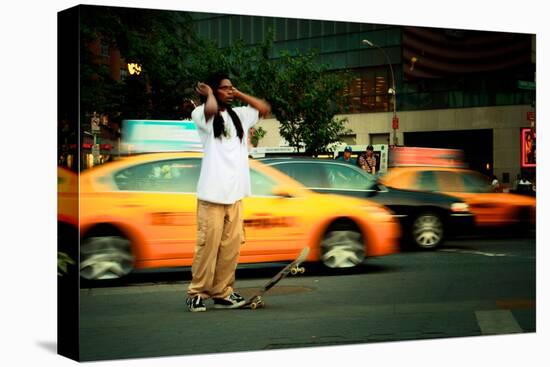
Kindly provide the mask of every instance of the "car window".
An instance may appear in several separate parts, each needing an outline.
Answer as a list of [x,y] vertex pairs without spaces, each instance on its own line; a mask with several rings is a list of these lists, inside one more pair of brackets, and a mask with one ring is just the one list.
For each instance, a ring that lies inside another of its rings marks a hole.
[[435,175],[433,171],[422,171],[418,173],[416,181],[414,182],[411,188],[416,190],[427,191],[437,191],[439,190]]
[[372,176],[355,169],[353,166],[340,164],[320,164],[325,168],[321,171],[327,176],[327,188],[358,190],[364,190],[371,187],[375,183],[376,179]]
[[274,167],[301,183],[305,186],[311,188],[329,188],[330,186],[327,174],[322,165],[307,163],[279,163],[281,164],[274,165]]
[[180,159],[178,160],[169,160],[152,162],[130,167],[117,172],[114,176],[115,182],[119,190],[128,191],[145,191],[168,192],[196,192],[196,188],[200,172],[200,159]]
[[437,177],[439,185],[441,191],[448,192],[465,192],[463,181],[461,177],[461,173],[452,171],[437,171]]
[[463,181],[465,192],[479,193],[492,192],[492,188],[489,181],[487,177],[477,173],[473,172],[466,172],[461,175]]
[[273,191],[277,184],[273,179],[266,175],[254,169],[251,169],[250,172],[251,188],[251,192],[253,196],[273,196]]

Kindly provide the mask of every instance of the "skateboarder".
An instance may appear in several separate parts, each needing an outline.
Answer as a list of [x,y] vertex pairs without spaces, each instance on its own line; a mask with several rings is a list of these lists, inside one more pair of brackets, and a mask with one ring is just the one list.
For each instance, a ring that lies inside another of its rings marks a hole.
[[[192,267],[192,280],[187,292],[187,306],[191,312],[206,311],[204,300],[213,298],[215,308],[237,308],[245,304],[245,299],[234,291],[235,272],[241,245],[244,241],[242,199],[251,194],[248,158],[247,134],[250,128],[254,126],[260,118],[270,114],[270,106],[267,102],[244,93],[235,88],[227,74],[214,74],[205,83],[199,82],[195,88],[203,103],[192,111],[192,120],[196,123],[204,151],[200,175],[197,187],[197,240]],[[239,100],[248,106],[231,108],[233,100]]]

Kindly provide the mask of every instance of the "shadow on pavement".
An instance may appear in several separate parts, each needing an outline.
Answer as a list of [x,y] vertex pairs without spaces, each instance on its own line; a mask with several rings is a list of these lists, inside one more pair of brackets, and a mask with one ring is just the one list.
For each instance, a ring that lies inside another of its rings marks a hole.
[[[121,279],[106,280],[98,281],[92,281],[81,279],[80,285],[80,289],[93,288],[117,287],[135,285],[150,285],[160,283],[170,283],[189,282],[191,279],[191,268],[179,268],[177,269],[165,269],[153,271],[145,271],[135,272]],[[319,263],[304,263],[303,265],[306,269],[306,273],[299,277],[318,276],[339,276],[365,274],[380,273],[397,271],[397,267],[370,263],[367,259],[367,263],[352,269],[330,269],[325,267]],[[287,263],[283,262],[279,263],[251,264],[240,265],[237,269],[236,276],[237,279],[262,279],[271,278],[281,270]]]

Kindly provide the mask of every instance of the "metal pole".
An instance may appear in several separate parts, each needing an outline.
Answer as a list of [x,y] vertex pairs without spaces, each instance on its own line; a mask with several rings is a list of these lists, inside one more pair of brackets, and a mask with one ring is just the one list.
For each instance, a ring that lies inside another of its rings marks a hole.
[[[386,52],[382,48],[370,41],[366,39],[365,39],[361,42],[375,48],[376,48],[380,50],[384,55],[386,59],[389,66],[392,80],[392,88],[393,111],[393,118],[397,117],[396,116],[396,90],[395,79],[392,64],[390,59]],[[398,141],[397,136],[396,129],[393,129],[394,136],[393,138],[393,142],[396,146]]]

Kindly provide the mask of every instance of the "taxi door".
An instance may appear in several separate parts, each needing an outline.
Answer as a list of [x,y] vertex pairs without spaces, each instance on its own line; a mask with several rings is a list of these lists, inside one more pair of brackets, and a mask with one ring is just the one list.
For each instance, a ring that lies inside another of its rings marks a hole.
[[277,181],[260,171],[250,168],[252,191],[252,196],[244,199],[244,227],[245,241],[241,248],[241,262],[263,262],[288,260],[292,259],[305,245],[307,229],[304,218],[308,215],[307,210],[304,206],[308,198],[303,197],[290,197],[276,196],[273,191],[278,185]]

